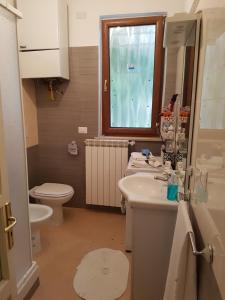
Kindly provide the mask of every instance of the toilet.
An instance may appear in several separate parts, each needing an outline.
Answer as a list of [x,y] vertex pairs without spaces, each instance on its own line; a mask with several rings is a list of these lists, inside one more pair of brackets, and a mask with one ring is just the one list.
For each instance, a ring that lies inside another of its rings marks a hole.
[[36,186],[29,191],[30,196],[38,200],[42,204],[49,206],[53,209],[53,213],[52,217],[50,221],[53,225],[59,225],[63,223],[63,209],[62,205],[67,202],[72,198],[74,194],[74,190],[71,186],[63,184],[53,183],[45,183],[39,186]]

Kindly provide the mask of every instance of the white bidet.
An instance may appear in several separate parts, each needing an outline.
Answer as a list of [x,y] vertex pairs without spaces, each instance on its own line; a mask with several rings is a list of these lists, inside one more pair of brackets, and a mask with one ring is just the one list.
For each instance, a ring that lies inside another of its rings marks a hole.
[[31,204],[30,202],[29,207],[29,215],[31,227],[31,232],[32,246],[33,254],[34,254],[38,253],[41,249],[40,230],[41,225],[42,225],[52,216],[53,212],[52,208],[48,206],[39,204]]

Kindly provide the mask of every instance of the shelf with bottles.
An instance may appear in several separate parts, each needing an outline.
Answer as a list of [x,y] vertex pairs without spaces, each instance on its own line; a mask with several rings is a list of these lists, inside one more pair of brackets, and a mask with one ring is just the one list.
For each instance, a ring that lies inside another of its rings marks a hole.
[[175,148],[174,142],[170,141],[166,141],[165,144],[166,145],[163,145],[161,149],[162,157],[163,164],[164,164],[169,161],[171,162],[171,165],[172,169],[176,169],[177,163],[180,162],[184,162],[186,158],[187,150],[186,144],[181,147],[180,148],[180,144],[177,148],[175,152],[174,150]]
[[190,114],[190,107],[188,106],[184,106],[186,107],[180,107],[180,109],[178,119],[178,124],[187,124],[189,122]]
[[163,141],[170,140],[174,140],[177,142],[180,140],[185,140],[186,138],[186,127],[189,122],[190,112],[190,107],[186,106],[187,107],[181,107],[178,113],[172,112],[166,107],[163,108],[161,114],[161,122],[160,131]]
[[187,106],[183,107],[179,105],[179,100],[176,104],[177,94],[172,96],[172,97],[167,107],[163,107],[160,115],[161,115],[160,133],[164,144],[162,148],[162,156],[163,162],[170,161],[173,169],[175,169],[178,162],[182,162],[185,158],[187,154],[188,146],[188,133],[190,113],[190,107]]
[[163,141],[168,140],[174,140],[175,136],[176,120],[173,112],[168,111],[167,108],[163,108],[163,110],[161,114],[161,125],[160,130]]

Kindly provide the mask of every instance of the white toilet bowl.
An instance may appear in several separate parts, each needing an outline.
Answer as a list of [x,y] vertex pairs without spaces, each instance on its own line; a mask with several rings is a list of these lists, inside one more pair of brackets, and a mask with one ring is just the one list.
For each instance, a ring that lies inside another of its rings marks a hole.
[[45,183],[43,184],[35,187],[31,189],[29,193],[31,197],[37,199],[43,204],[50,206],[53,210],[53,215],[50,221],[54,225],[59,225],[63,223],[63,209],[62,205],[67,202],[72,198],[74,194],[74,190],[71,186],[63,184],[53,183]]
[[48,221],[52,215],[53,211],[51,207],[45,205],[37,204],[29,204],[29,215],[31,227],[31,234],[32,246],[33,254],[34,254],[38,253],[41,249],[40,230],[41,225]]

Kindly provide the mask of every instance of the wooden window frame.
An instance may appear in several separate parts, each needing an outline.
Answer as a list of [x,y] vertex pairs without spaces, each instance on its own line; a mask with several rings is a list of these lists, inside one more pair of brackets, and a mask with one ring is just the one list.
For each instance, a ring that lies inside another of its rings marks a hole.
[[[157,128],[157,122],[159,122],[159,115],[161,107],[163,80],[163,71],[164,57],[163,40],[164,24],[165,16],[150,16],[146,17],[128,18],[120,19],[116,19],[102,20],[102,135],[120,136],[147,137],[159,136]],[[139,25],[156,25],[156,30],[154,66],[153,89],[152,116],[151,128],[118,128],[110,127],[110,81],[109,58],[109,27],[126,26],[137,26]],[[108,86],[104,85],[107,83]]]

